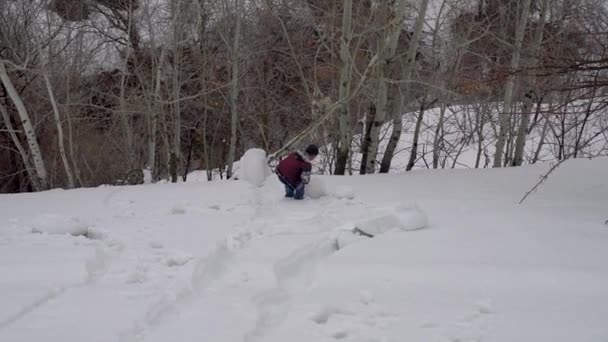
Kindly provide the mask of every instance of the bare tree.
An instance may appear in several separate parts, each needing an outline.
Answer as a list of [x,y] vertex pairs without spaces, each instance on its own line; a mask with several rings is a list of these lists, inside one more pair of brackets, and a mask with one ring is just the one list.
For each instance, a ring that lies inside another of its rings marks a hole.
[[386,4],[386,18],[390,19],[386,29],[385,34],[381,36],[381,41],[378,45],[379,49],[377,53],[379,62],[375,69],[375,77],[378,83],[376,102],[376,111],[370,128],[368,148],[364,152],[367,156],[365,164],[361,166],[362,173],[374,173],[376,168],[376,157],[379,145],[379,132],[381,127],[385,121],[387,111],[389,83],[387,79],[388,67],[395,54],[399,37],[402,31],[401,24],[406,12],[407,2],[403,0],[398,0],[393,3]]
[[62,123],[59,111],[55,97],[53,92],[52,87],[48,74],[44,73],[43,76],[45,82],[49,97],[49,99],[52,105],[56,127],[57,128],[59,152],[63,163],[66,174],[68,178],[68,188],[75,188],[75,183],[73,174],[69,163],[67,157],[64,141],[64,137]]
[[39,190],[46,190],[49,186],[47,172],[36,134],[26,107],[14,86],[8,74],[6,67],[6,62],[0,58],[0,80],[4,86],[8,94],[16,108],[20,118],[22,127],[26,137],[36,173],[37,182],[33,182],[39,187]]
[[351,85],[351,78],[352,58],[350,54],[350,49],[352,37],[352,0],[344,0],[343,7],[342,26],[340,42],[340,60],[341,64],[339,86],[339,101],[343,101],[340,109],[339,118],[339,137],[340,135],[335,171],[336,175],[345,175],[346,166],[349,156],[352,140],[350,122],[350,116],[349,103],[345,101],[349,96]]
[[232,175],[232,170],[235,158],[235,154],[237,135],[238,109],[237,104],[239,89],[238,85],[239,73],[239,61],[240,55],[239,55],[241,28],[240,0],[235,0],[235,8],[236,24],[231,54],[232,68],[231,72],[232,76],[230,94],[231,127],[230,134],[230,142],[228,155],[226,175],[229,179]]
[[513,93],[515,85],[515,75],[512,73],[519,68],[521,56],[521,50],[525,31],[527,26],[530,10],[531,0],[523,0],[521,13],[514,16],[517,21],[515,40],[513,46],[510,65],[510,71],[505,88],[502,110],[499,116],[500,128],[494,158],[494,167],[501,167],[503,162],[504,152],[504,146],[507,139],[507,135],[510,129],[509,124],[512,114]]
[[[429,1],[427,0],[422,0],[414,27],[413,34],[409,40],[409,44],[404,65],[402,67],[402,82],[405,82],[405,89],[399,97],[398,103],[400,104],[393,123],[393,130],[384,154],[380,169],[380,173],[388,173],[390,169],[391,164],[394,153],[400,138],[403,125],[402,122],[402,114],[400,111],[405,107],[404,103],[409,97],[412,78],[416,63],[416,56],[424,22],[426,18],[426,13]],[[420,125],[416,124],[416,128],[419,129]]]

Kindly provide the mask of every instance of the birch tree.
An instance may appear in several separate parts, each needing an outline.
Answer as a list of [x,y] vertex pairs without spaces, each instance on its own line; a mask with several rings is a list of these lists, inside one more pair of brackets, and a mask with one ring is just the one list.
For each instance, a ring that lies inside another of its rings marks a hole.
[[16,133],[16,131],[11,123],[9,114],[5,106],[0,102],[0,113],[10,136],[14,144],[18,151],[34,189],[38,191],[41,190],[41,187],[36,176],[35,171],[32,167],[27,153],[20,140]]
[[74,177],[69,163],[67,157],[64,141],[63,127],[62,126],[59,110],[57,104],[49,77],[47,73],[44,73],[43,76],[53,111],[55,123],[57,131],[58,146],[61,159],[64,166],[64,169],[68,178],[68,188],[74,188],[75,186]]
[[402,22],[405,15],[407,1],[403,0],[397,0],[388,4],[387,23],[387,28],[378,45],[378,63],[375,69],[375,74],[378,85],[376,100],[376,112],[371,124],[367,151],[364,152],[367,156],[365,164],[361,166],[362,173],[374,173],[376,165],[376,157],[379,145],[379,135],[381,126],[385,123],[388,100],[388,89],[389,83],[387,79],[388,67],[395,54],[399,37],[402,30]]
[[28,144],[34,167],[36,171],[36,175],[37,181],[33,183],[39,185],[39,190],[46,190],[49,186],[47,172],[36,134],[26,107],[14,86],[7,72],[5,61],[0,58],[0,81],[4,86],[8,95],[11,99],[16,108],[20,118],[22,127]]
[[[426,13],[429,0],[422,0],[417,18],[415,23],[413,35],[410,39],[405,62],[402,69],[402,82],[405,82],[405,90],[399,95],[399,105],[393,121],[393,130],[384,154],[380,169],[380,173],[388,173],[390,169],[394,153],[401,136],[403,126],[401,110],[406,107],[404,101],[408,101],[410,93],[410,89],[416,62],[416,56],[424,22],[426,18]],[[415,127],[419,128],[418,123]]]
[[232,175],[232,171],[235,158],[235,152],[237,136],[238,111],[237,104],[239,89],[238,85],[239,71],[239,48],[241,25],[240,0],[235,0],[235,6],[236,24],[231,55],[232,55],[231,83],[230,92],[230,100],[231,122],[229,151],[228,152],[227,169],[226,174],[229,179]]
[[340,43],[340,60],[341,64],[339,86],[339,101],[342,101],[339,114],[339,143],[335,171],[335,175],[344,175],[350,151],[352,141],[350,123],[350,115],[349,104],[346,100],[349,96],[351,84],[351,77],[352,59],[350,53],[350,48],[352,36],[352,0],[344,0],[343,7],[342,25]]
[[494,159],[493,167],[501,167],[503,160],[505,143],[507,139],[507,135],[510,130],[510,120],[513,113],[512,111],[513,95],[515,84],[515,78],[514,71],[519,68],[521,56],[521,50],[525,31],[527,26],[530,9],[531,0],[523,0],[521,13],[518,13],[520,18],[515,17],[517,21],[516,34],[511,57],[509,73],[505,87],[504,97],[503,101],[502,110],[499,115],[499,132]]
[[[532,90],[527,92],[522,107],[521,122],[518,128],[517,139],[516,137],[514,157],[512,162],[512,166],[519,166],[523,164],[524,147],[526,139],[533,102],[533,96],[538,92],[534,91],[537,89],[536,84],[537,80],[534,74],[529,77],[529,84]],[[549,8],[550,0],[543,0],[542,3],[539,21],[536,28],[532,45],[529,52],[532,57],[529,63],[529,68],[535,68],[537,65],[537,55],[543,39],[543,35],[545,24],[545,19]]]

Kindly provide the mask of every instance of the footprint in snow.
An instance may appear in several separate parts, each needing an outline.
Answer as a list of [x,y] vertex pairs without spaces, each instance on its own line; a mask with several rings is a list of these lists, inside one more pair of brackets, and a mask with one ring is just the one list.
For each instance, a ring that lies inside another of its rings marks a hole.
[[186,264],[193,259],[193,257],[189,255],[180,253],[177,253],[166,257],[164,261],[167,266],[171,267],[175,267],[182,266]]

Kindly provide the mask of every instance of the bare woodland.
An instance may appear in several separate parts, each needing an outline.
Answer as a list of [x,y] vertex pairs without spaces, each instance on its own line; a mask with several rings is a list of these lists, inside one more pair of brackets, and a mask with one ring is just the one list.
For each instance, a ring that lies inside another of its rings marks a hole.
[[[247,148],[263,148],[274,157],[308,142],[317,142],[323,152],[321,171],[330,174],[367,174],[411,170],[417,167],[454,168],[465,150],[474,150],[474,167],[512,167],[539,162],[608,155],[608,4],[603,0],[139,0],[0,0],[0,192],[38,191],[58,187],[66,188],[142,182],[142,170],[147,170],[153,181],[185,179],[191,170],[207,170],[208,180],[232,177],[232,165]],[[406,154],[407,165],[394,166],[393,157]]]

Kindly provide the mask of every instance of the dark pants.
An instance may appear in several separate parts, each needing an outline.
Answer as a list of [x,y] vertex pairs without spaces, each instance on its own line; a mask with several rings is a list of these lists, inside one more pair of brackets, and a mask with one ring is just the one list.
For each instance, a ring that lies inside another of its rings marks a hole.
[[282,176],[278,174],[278,177],[281,183],[284,184],[286,193],[285,196],[290,198],[294,198],[295,199],[300,200],[304,198],[305,189],[305,185],[301,182],[295,185],[288,181],[283,178]]

